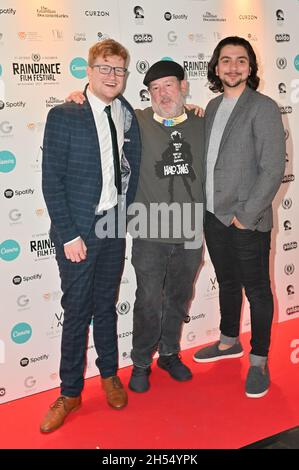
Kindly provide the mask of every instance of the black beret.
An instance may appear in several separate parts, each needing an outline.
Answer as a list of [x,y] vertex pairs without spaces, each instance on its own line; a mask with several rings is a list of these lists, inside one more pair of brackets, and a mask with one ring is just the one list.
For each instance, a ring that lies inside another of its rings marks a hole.
[[147,87],[151,81],[158,79],[169,76],[175,76],[180,80],[184,80],[184,71],[181,65],[173,61],[169,60],[160,60],[152,65],[147,72],[144,78],[143,83]]

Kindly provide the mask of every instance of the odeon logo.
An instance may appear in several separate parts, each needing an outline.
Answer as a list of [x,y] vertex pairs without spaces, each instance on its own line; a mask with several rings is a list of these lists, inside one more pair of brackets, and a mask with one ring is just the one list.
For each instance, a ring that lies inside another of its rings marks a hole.
[[9,151],[5,150],[0,152],[0,172],[5,173],[7,173],[13,171],[16,165],[16,159],[13,153],[12,153]]
[[20,245],[14,240],[9,239],[0,244],[0,259],[4,260],[5,261],[12,261],[16,259],[19,255],[21,250],[20,249]]
[[18,344],[22,344],[26,342],[31,338],[32,334],[32,330],[31,326],[27,323],[17,323],[13,328],[11,332],[11,337],[12,341]]
[[86,74],[87,62],[84,58],[78,57],[77,57],[73,59],[70,64],[70,71],[71,73],[75,78],[82,79],[86,77]]
[[294,61],[294,65],[297,71],[299,71],[299,54],[295,57]]

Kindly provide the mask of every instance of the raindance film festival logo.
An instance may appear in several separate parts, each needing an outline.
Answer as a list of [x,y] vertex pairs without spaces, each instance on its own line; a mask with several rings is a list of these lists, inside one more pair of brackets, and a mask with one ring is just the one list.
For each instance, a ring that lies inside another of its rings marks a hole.
[[39,259],[44,259],[55,256],[55,247],[53,242],[48,238],[44,238],[46,239],[32,240],[30,242],[30,252],[35,254],[36,256],[36,260]]
[[185,72],[186,72],[188,79],[198,79],[205,78],[207,77],[208,65],[208,60],[206,60],[204,53],[200,53],[196,56],[190,57],[190,59],[186,60],[183,61],[183,67]]
[[41,83],[46,84],[58,84],[57,79],[61,74],[61,63],[57,61],[57,57],[41,57],[39,53],[32,53],[31,56],[15,58],[16,60],[12,65],[13,74],[18,80],[19,84],[40,85]]

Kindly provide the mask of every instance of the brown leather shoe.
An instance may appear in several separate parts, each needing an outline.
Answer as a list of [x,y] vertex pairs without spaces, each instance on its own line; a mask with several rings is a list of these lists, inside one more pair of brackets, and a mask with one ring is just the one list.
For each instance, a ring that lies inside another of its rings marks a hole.
[[112,376],[107,378],[102,378],[102,386],[106,394],[107,401],[110,406],[115,409],[120,409],[126,406],[128,401],[127,393],[124,388],[118,376]]
[[40,426],[40,431],[43,433],[48,433],[53,431],[59,428],[63,424],[65,419],[70,412],[73,412],[79,409],[81,404],[81,394],[80,396],[74,397],[61,396],[51,405],[49,410],[47,414],[43,420]]

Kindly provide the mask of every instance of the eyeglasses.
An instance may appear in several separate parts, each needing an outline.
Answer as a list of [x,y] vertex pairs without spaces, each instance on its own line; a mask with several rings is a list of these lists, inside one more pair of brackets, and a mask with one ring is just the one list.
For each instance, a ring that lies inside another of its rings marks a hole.
[[120,76],[121,77],[125,76],[126,72],[127,72],[127,68],[119,67],[113,67],[109,65],[105,65],[95,64],[97,65],[92,65],[91,68],[98,68],[100,74],[101,73],[107,75],[109,75],[112,71],[113,70],[116,76]]

